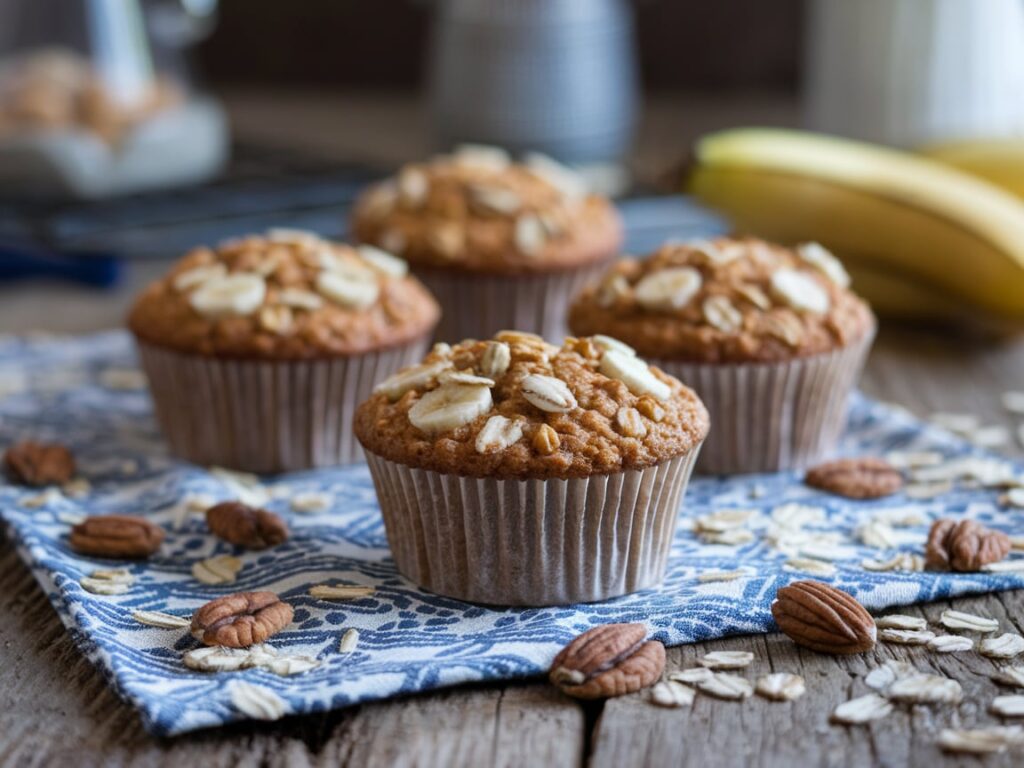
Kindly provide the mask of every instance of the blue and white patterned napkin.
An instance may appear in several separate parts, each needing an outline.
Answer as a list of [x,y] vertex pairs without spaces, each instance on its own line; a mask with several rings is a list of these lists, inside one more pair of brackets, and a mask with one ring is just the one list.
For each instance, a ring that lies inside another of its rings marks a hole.
[[[941,515],[969,516],[1013,534],[1024,534],[1024,512],[999,508],[996,491],[962,486],[931,500],[915,501],[901,495],[870,502],[854,502],[816,492],[789,474],[694,480],[686,497],[665,584],[659,589],[599,604],[528,610],[499,610],[471,605],[422,592],[398,575],[391,561],[370,478],[364,465],[271,478],[249,492],[269,497],[267,505],[287,518],[294,535],[286,544],[265,552],[239,553],[207,533],[202,518],[189,514],[187,499],[202,496],[223,499],[238,496],[238,480],[169,459],[154,422],[147,393],[138,387],[129,339],[119,332],[82,338],[0,341],[0,449],[21,438],[56,439],[71,446],[91,487],[71,496],[0,485],[0,508],[24,558],[84,653],[102,668],[122,696],[134,704],[151,732],[166,736],[246,718],[233,694],[241,680],[271,691],[286,713],[305,713],[472,681],[520,678],[542,673],[558,649],[577,633],[597,624],[616,621],[645,621],[655,637],[670,645],[772,629],[769,605],[779,585],[808,574],[783,567],[795,555],[833,558],[835,576],[825,577],[874,609],[963,594],[1024,587],[1024,573],[960,574],[864,570],[861,561],[921,550],[929,521]],[[295,607],[294,623],[270,641],[279,653],[315,657],[321,665],[305,674],[285,678],[263,668],[213,674],[185,669],[181,655],[198,645],[185,629],[156,629],[133,620],[133,610],[157,610],[185,617],[205,601],[235,590],[274,590]],[[78,580],[106,564],[77,556],[68,549],[67,533],[76,516],[111,512],[144,514],[169,531],[161,552],[148,562],[125,565],[137,579],[125,594],[105,596],[84,591]],[[857,396],[841,454],[880,454],[894,449],[938,451],[947,456],[969,455],[973,449],[948,433],[922,424],[907,413]],[[758,510],[748,526],[754,539],[738,545],[709,544],[692,531],[695,516],[730,508]],[[219,554],[238,554],[244,565],[235,584],[208,587],[191,576],[192,563]],[[322,602],[307,595],[309,586],[322,583],[374,585],[374,596],[350,602]],[[781,550],[767,543],[776,518],[809,516],[804,544],[790,538]],[[884,520],[895,537],[888,553],[862,545],[857,530],[873,520]],[[323,492],[333,500],[329,509],[299,513],[291,509],[294,498]],[[359,643],[352,653],[339,653],[339,640],[348,629],[358,629]],[[733,580],[706,580],[710,572],[743,569],[746,574]],[[779,506],[805,504],[813,510]]]

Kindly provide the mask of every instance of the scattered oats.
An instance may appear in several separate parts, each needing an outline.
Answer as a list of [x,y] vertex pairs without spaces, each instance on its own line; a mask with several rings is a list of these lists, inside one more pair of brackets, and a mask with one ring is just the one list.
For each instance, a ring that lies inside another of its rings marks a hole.
[[982,571],[990,573],[996,573],[1024,571],[1024,558],[1018,558],[989,563],[981,567]]
[[924,557],[916,553],[902,552],[887,560],[865,559],[861,561],[861,567],[870,571],[908,571],[919,572],[925,570],[926,563]]
[[927,629],[927,622],[924,618],[920,617],[898,614],[891,614],[874,619],[876,626],[880,629],[921,630]]
[[837,571],[836,567],[829,562],[807,558],[790,558],[783,564],[783,570],[791,572],[803,572],[825,577],[833,576]]
[[1011,506],[1019,508],[1024,508],[1024,488],[1016,487],[1011,489],[1001,496],[999,500],[1002,505]]
[[884,693],[895,681],[916,675],[920,672],[912,665],[903,661],[889,660],[880,666],[873,669],[865,676],[864,681],[869,688]]
[[478,433],[475,443],[475,448],[478,453],[484,454],[495,451],[502,451],[520,440],[523,435],[523,419],[512,420],[500,415],[495,415],[490,417]]
[[912,470],[912,478],[915,482],[926,483],[960,480],[973,480],[984,486],[998,486],[1015,485],[1019,483],[1013,466],[1000,459],[970,456],[954,459],[939,465]]
[[345,654],[354,652],[358,644],[360,637],[358,630],[350,628],[341,637],[338,648],[339,652]]
[[60,511],[54,514],[57,521],[71,526],[76,525],[86,520],[87,516],[80,513],[64,511]]
[[474,209],[484,214],[494,214],[504,216],[510,216],[515,214],[522,208],[522,199],[515,191],[496,186],[480,184],[471,184],[467,188],[470,203]]
[[1007,718],[1017,718],[1024,717],[1024,696],[1018,695],[1013,696],[997,696],[992,699],[992,704],[991,708],[992,714]]
[[539,254],[544,247],[547,240],[547,233],[543,224],[538,216],[531,214],[524,214],[517,217],[514,227],[514,241],[516,249],[525,256],[533,256]]
[[954,653],[972,650],[974,647],[974,641],[968,637],[953,635],[939,636],[928,642],[928,646],[932,651],[940,653]]
[[250,506],[261,507],[269,501],[269,494],[267,490],[262,484],[258,476],[250,473],[239,472],[215,466],[209,468],[209,473],[223,484],[234,498]]
[[189,669],[212,672],[221,671],[234,671],[252,666],[252,655],[250,649],[242,648],[231,648],[220,646],[204,646],[189,651],[183,655],[183,662]]
[[917,500],[925,500],[932,499],[950,492],[953,488],[953,482],[948,480],[947,481],[928,483],[913,483],[905,486],[904,491],[905,495],[909,498]]
[[753,692],[753,687],[749,681],[741,677],[724,673],[714,673],[709,677],[695,682],[700,691],[721,698],[729,700],[740,700],[750,697]]
[[881,549],[890,549],[896,546],[897,542],[892,527],[886,523],[878,520],[872,520],[858,527],[856,533],[858,539],[866,546]]
[[90,575],[80,578],[80,585],[87,591],[95,594],[106,595],[117,595],[126,593],[135,582],[135,578],[127,569],[105,569],[93,571]]
[[431,386],[440,374],[452,366],[451,361],[445,360],[437,362],[421,364],[399,371],[378,384],[374,388],[374,393],[384,393],[390,402],[398,401],[407,391]]
[[545,412],[566,413],[578,407],[577,400],[566,383],[560,379],[554,377],[537,374],[531,374],[522,379],[520,390],[524,398],[531,404]]
[[92,488],[91,484],[86,478],[74,478],[61,486],[62,491],[67,497],[79,499],[86,496],[91,492]]
[[323,511],[330,508],[332,503],[332,498],[328,494],[321,492],[306,492],[297,494],[291,499],[290,506],[293,511],[299,513],[314,513]]
[[177,629],[190,627],[191,623],[191,618],[171,614],[157,611],[136,610],[132,612],[132,617],[137,621],[142,624],[163,629]]
[[61,492],[55,488],[47,488],[46,491],[19,499],[19,505],[26,508],[40,508],[61,500],[64,498]]
[[321,662],[314,658],[302,656],[281,656],[252,665],[258,666],[280,676],[291,676],[305,673],[320,666]]
[[999,630],[999,620],[975,615],[946,608],[941,614],[940,623],[948,629],[959,629],[986,634]]
[[907,645],[924,645],[936,637],[933,632],[924,630],[914,630],[882,629],[879,634],[879,639],[885,642]]
[[992,679],[1001,684],[1015,687],[1024,688],[1024,666],[1005,667],[992,675]]
[[938,744],[944,751],[969,754],[991,754],[1004,752],[1010,746],[1024,743],[1024,729],[1019,726],[991,726],[986,728],[965,730],[959,729],[943,729],[939,734]]
[[475,144],[461,144],[452,152],[452,161],[457,165],[463,167],[498,173],[507,168],[511,161],[507,152],[503,149],[489,145]]
[[438,377],[438,383],[442,386],[450,384],[454,384],[472,386],[477,386],[494,387],[496,383],[492,378],[476,375],[470,370],[454,370],[450,369],[441,373]]
[[373,595],[375,592],[375,588],[370,586],[352,585],[337,585],[335,586],[323,584],[311,587],[307,593],[314,598],[326,600],[346,600],[359,599]]
[[710,325],[726,334],[736,334],[743,326],[743,315],[731,302],[727,296],[710,296],[703,302],[702,310],[705,321]]
[[746,300],[756,307],[764,311],[770,310],[772,306],[772,301],[764,291],[757,285],[743,283],[735,284],[735,290]]
[[523,156],[523,162],[533,175],[551,185],[564,197],[570,201],[576,201],[585,197],[587,193],[587,184],[584,178],[571,168],[541,153],[531,152]]
[[495,341],[488,341],[485,346],[480,365],[482,373],[486,376],[493,378],[502,376],[508,370],[511,360],[511,349],[507,343]]
[[704,531],[697,531],[704,543],[733,546],[749,543],[755,540],[755,536],[753,532],[745,529],[734,529],[720,532]]
[[678,708],[692,705],[695,697],[694,689],[673,680],[658,682],[651,690],[650,697],[651,702],[661,707]]
[[843,703],[837,706],[832,714],[833,721],[845,724],[861,724],[888,716],[893,710],[892,704],[885,698],[877,694],[868,694]]
[[697,530],[711,532],[720,532],[741,527],[747,524],[753,516],[757,514],[757,510],[751,509],[725,509],[701,516],[696,519]]
[[980,644],[979,651],[982,655],[992,658],[1012,658],[1024,652],[1024,636],[1012,633],[1004,633],[998,637],[983,639]]
[[775,673],[760,677],[756,684],[756,692],[763,697],[776,701],[789,701],[794,700],[804,695],[806,691],[804,679],[798,675],[787,673]]
[[901,469],[915,469],[923,467],[935,466],[940,464],[944,461],[944,457],[942,453],[931,451],[891,451],[886,454],[885,458],[894,468]]
[[283,305],[290,308],[311,311],[321,308],[324,303],[323,298],[318,294],[308,290],[295,288],[283,288],[278,295],[278,301]]
[[798,545],[798,555],[816,560],[831,561],[846,560],[856,556],[856,551],[850,548],[827,542],[818,541],[814,539],[810,539],[807,543]]
[[673,672],[668,675],[669,679],[685,683],[700,683],[709,679],[715,675],[713,671],[705,667],[695,667]]
[[827,312],[831,304],[828,292],[814,279],[804,272],[790,268],[782,268],[775,271],[770,277],[770,289],[773,297],[798,312],[804,312],[818,314],[823,314]]
[[980,428],[973,431],[966,435],[971,442],[980,447],[997,447],[1002,446],[1008,443],[1010,439],[1010,434],[1008,428],[1000,425],[993,425]]
[[945,677],[921,673],[894,681],[887,691],[887,695],[891,700],[919,703],[955,703],[960,701],[963,695],[962,686],[956,681]]
[[243,563],[239,558],[228,555],[216,556],[194,563],[191,569],[193,577],[200,582],[209,585],[216,585],[232,583],[236,580],[238,572],[242,569]]
[[968,414],[942,412],[938,412],[930,415],[927,419],[933,424],[955,433],[962,434],[976,430],[979,426],[978,418],[974,415]]
[[717,651],[706,654],[699,662],[703,666],[714,670],[721,669],[739,669],[747,667],[752,663],[754,657],[752,652],[736,651]]
[[112,368],[103,370],[100,375],[100,382],[103,387],[114,390],[141,390],[146,388],[148,381],[144,373],[137,369],[124,369]]
[[850,276],[839,259],[823,246],[816,242],[808,242],[798,246],[797,251],[801,258],[823,274],[833,283],[843,288],[849,287],[851,280]]
[[780,526],[791,529],[799,529],[808,524],[824,522],[825,516],[823,508],[795,503],[788,503],[774,508],[771,513],[772,521]]
[[747,570],[741,568],[734,570],[711,570],[700,573],[697,578],[699,582],[705,583],[731,581],[750,575]]
[[184,500],[184,506],[190,512],[204,515],[206,511],[217,503],[217,499],[211,495],[205,494],[188,494]]
[[280,719],[287,712],[287,705],[277,694],[270,690],[241,680],[232,680],[228,689],[232,704],[238,711],[247,716],[255,719],[269,721]]
[[929,519],[917,506],[895,507],[876,511],[872,516],[875,521],[895,527],[908,527],[923,526],[929,524]]

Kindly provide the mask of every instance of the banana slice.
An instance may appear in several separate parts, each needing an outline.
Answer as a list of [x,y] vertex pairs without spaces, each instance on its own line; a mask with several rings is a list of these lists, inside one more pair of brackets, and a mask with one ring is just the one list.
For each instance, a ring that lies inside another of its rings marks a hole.
[[353,309],[363,309],[373,304],[379,296],[380,288],[375,276],[368,270],[364,271],[342,268],[321,271],[318,276],[316,284],[317,291],[330,300],[343,307]]
[[175,290],[183,292],[200,285],[210,280],[222,278],[227,275],[227,270],[224,264],[220,263],[198,266],[180,273],[175,277],[172,284]]
[[409,411],[408,416],[411,423],[423,432],[434,433],[454,429],[470,422],[491,409],[493,403],[490,387],[456,384],[448,384],[425,394]]
[[835,284],[847,289],[851,283],[851,277],[839,259],[827,249],[816,242],[808,242],[801,245],[796,249],[801,258],[819,271]]
[[253,313],[262,305],[266,294],[266,284],[263,277],[257,274],[240,272],[208,280],[201,285],[189,298],[191,306],[205,317],[244,316]]
[[610,336],[600,334],[596,334],[590,338],[594,345],[603,351],[615,350],[631,356],[636,356],[636,351],[630,346]]
[[397,401],[407,392],[411,390],[429,386],[444,371],[453,366],[449,360],[427,364],[423,364],[400,371],[381,382],[374,389],[374,393],[383,393],[392,402]]
[[775,297],[796,311],[820,314],[827,312],[830,306],[830,300],[826,291],[811,277],[797,270],[783,267],[772,274],[770,283],[771,291]]
[[648,365],[642,359],[614,350],[609,350],[603,354],[599,368],[600,372],[609,377],[623,382],[633,394],[639,395],[649,394],[659,400],[667,399],[671,393],[671,387],[659,379],[652,373]]
[[384,250],[368,244],[358,246],[357,251],[361,259],[378,271],[390,277],[399,278],[405,277],[408,272],[408,263],[404,260],[393,255]]
[[675,310],[685,307],[700,289],[702,285],[702,278],[700,273],[692,267],[680,267],[661,270],[648,274],[637,283],[634,289],[635,300],[643,307],[650,310]]

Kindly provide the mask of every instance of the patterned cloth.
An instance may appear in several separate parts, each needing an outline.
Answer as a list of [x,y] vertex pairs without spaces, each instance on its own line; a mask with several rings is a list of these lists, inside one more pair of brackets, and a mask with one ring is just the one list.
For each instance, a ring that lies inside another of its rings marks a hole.
[[[870,502],[854,502],[813,491],[791,474],[696,479],[687,493],[665,584],[659,589],[599,604],[528,610],[499,610],[471,605],[422,592],[396,574],[365,465],[264,479],[263,487],[240,487],[236,479],[168,459],[153,419],[148,396],[136,385],[129,339],[118,332],[81,339],[0,340],[0,447],[26,437],[58,440],[72,446],[91,488],[78,497],[0,485],[0,507],[18,548],[81,649],[102,669],[122,696],[137,706],[149,731],[167,736],[245,718],[230,694],[240,679],[275,692],[289,714],[311,712],[472,681],[528,677],[542,673],[557,650],[578,632],[608,621],[643,621],[656,638],[669,645],[772,629],[769,605],[778,587],[802,574],[782,567],[791,555],[767,543],[772,511],[789,502],[821,508],[824,516],[805,527],[814,533],[808,553],[835,559],[835,577],[821,577],[850,592],[871,609],[1024,586],[1024,574],[964,574],[865,571],[859,564],[866,557],[882,558],[882,552],[861,544],[855,531],[880,513],[889,521],[918,524],[898,528],[892,551],[921,551],[929,520],[941,515],[969,516],[1014,534],[1024,533],[1024,513],[999,508],[996,491],[963,486],[930,501],[913,501],[901,495]],[[158,610],[184,616],[208,600],[235,590],[272,589],[295,607],[294,622],[270,642],[279,652],[315,657],[321,666],[304,674],[284,678],[262,668],[212,674],[184,668],[181,655],[198,645],[185,629],[160,630],[132,619],[134,609]],[[148,562],[125,565],[138,579],[126,593],[107,597],[85,591],[78,581],[103,564],[71,553],[66,536],[76,514],[143,513],[169,531],[161,552]],[[266,505],[286,517],[294,532],[289,542],[270,551],[239,553],[207,533],[202,517],[188,514],[188,497],[235,498],[240,491],[270,498]],[[856,397],[841,454],[878,454],[893,449],[928,449],[952,456],[973,452],[964,442],[897,409]],[[692,531],[695,516],[730,508],[756,509],[753,541],[733,546],[706,543]],[[192,563],[216,554],[239,554],[244,564],[235,584],[208,587],[191,576]],[[321,583],[374,585],[374,596],[349,602],[323,602],[308,596],[309,586]],[[326,492],[333,501],[328,510],[298,513],[290,501],[306,492]],[[744,567],[747,575],[731,581],[701,581],[699,575]],[[354,653],[339,653],[339,638],[351,627],[361,636]]]

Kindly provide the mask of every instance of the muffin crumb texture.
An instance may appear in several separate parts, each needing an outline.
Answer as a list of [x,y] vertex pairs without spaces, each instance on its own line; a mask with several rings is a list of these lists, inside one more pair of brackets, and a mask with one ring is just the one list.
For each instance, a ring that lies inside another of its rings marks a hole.
[[420,365],[408,368],[383,381],[357,412],[355,433],[366,450],[393,462],[437,472],[475,477],[534,479],[581,477],[644,468],[691,451],[705,438],[709,425],[707,412],[697,396],[680,382],[639,359],[631,348],[609,337],[570,338],[559,348],[532,334],[505,331],[486,341],[468,340],[454,346],[437,345]]
[[572,332],[582,335],[600,333],[617,337],[637,348],[638,353],[655,359],[714,363],[775,362],[824,353],[853,344],[872,331],[875,322],[868,306],[849,289],[850,279],[839,260],[819,244],[809,243],[790,249],[754,239],[721,239],[666,245],[644,260],[621,260],[575,301],[569,315]]
[[429,161],[406,165],[394,178],[378,183],[360,197],[353,214],[353,231],[360,241],[373,243],[402,256],[418,267],[512,275],[564,270],[612,258],[621,244],[622,233],[621,221],[613,206],[605,198],[588,193],[586,185],[577,174],[548,157],[533,153],[517,164],[500,148],[467,146]]
[[232,358],[303,359],[356,354],[413,341],[427,334],[437,323],[441,311],[426,289],[407,273],[407,262],[372,246],[351,246],[330,242],[306,231],[272,230],[263,236],[250,236],[222,244],[215,249],[199,247],[182,258],[166,277],[150,285],[137,300],[129,316],[129,327],[142,341],[183,352]]

